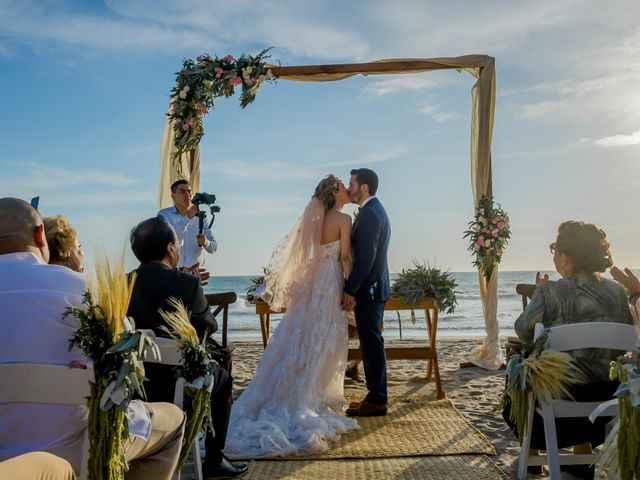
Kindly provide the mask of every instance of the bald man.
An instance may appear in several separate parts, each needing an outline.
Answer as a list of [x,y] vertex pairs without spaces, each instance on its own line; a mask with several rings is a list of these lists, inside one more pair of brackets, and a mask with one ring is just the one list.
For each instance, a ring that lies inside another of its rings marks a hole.
[[[72,317],[63,318],[63,314],[68,307],[80,305],[86,289],[84,276],[64,266],[47,264],[49,255],[42,218],[27,202],[13,198],[1,198],[0,203],[0,333],[0,363],[23,363],[53,365],[68,365],[72,362],[88,363],[78,350],[67,351],[68,341],[79,325],[79,321]],[[49,452],[70,462],[77,473],[80,469],[83,435],[86,428],[85,409],[73,406],[23,402],[0,404],[0,461],[36,450]],[[129,438],[125,444],[125,455],[129,463],[128,480],[157,479],[170,480],[176,466],[182,443],[185,417],[183,412],[175,406],[167,403],[152,403],[132,402],[130,406]]]

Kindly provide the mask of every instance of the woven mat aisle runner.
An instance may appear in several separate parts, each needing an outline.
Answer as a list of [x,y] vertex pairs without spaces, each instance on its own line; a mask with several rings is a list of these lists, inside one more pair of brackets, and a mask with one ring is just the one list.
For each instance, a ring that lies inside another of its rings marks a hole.
[[495,455],[495,450],[483,434],[474,427],[453,405],[449,400],[439,400],[421,396],[400,399],[391,398],[389,412],[386,417],[359,417],[360,429],[342,436],[340,441],[329,451],[319,455],[287,458],[289,460],[314,459],[337,459],[354,458],[369,459],[374,458],[474,454]]

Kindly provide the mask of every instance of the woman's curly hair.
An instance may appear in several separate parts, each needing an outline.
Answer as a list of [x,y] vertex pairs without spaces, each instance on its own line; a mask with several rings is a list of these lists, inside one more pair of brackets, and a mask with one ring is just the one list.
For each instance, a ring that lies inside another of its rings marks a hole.
[[335,204],[335,198],[334,193],[339,192],[339,178],[333,174],[329,174],[319,182],[312,197],[318,199],[324,206],[326,210],[330,210]]
[[69,258],[71,252],[76,245],[76,230],[70,226],[69,221],[63,215],[58,215],[51,217],[46,217],[43,221],[45,229],[46,239],[49,247],[50,255],[50,260],[64,260]]
[[572,261],[574,265],[574,271],[590,273],[603,272],[614,264],[613,263],[609,242],[606,238],[606,233],[593,224],[587,223],[580,221],[565,221],[558,228],[556,247],[558,251],[567,255]]

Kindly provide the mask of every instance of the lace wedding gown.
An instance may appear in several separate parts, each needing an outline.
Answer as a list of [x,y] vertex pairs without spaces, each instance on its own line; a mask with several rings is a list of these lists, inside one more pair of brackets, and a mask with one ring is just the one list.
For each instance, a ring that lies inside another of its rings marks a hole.
[[345,404],[343,385],[348,349],[347,318],[340,305],[344,280],[340,260],[340,242],[336,241],[320,246],[319,263],[314,275],[310,300],[293,302],[281,320],[264,352],[256,373],[247,388],[233,405],[224,453],[231,457],[260,458],[317,453],[328,450],[331,441],[338,440],[341,434],[359,428],[356,421],[341,414]]

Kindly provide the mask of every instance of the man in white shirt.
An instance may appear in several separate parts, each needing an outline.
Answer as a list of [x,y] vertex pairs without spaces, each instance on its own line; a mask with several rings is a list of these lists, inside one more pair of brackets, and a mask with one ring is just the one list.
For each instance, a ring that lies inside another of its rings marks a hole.
[[192,204],[192,190],[188,180],[178,180],[171,185],[171,197],[175,205],[161,210],[157,214],[164,217],[173,227],[178,237],[180,252],[178,268],[194,274],[199,274],[198,268],[203,265],[203,250],[213,254],[217,249],[217,243],[207,225],[203,225],[203,233],[199,232],[199,220],[196,214],[198,210],[196,205]]
[[[1,198],[0,203],[0,332],[0,363],[26,363],[55,365],[86,364],[88,360],[77,350],[68,351],[68,341],[79,325],[79,321],[72,317],[62,318],[66,308],[79,305],[86,289],[84,276],[64,266],[48,265],[49,253],[42,218],[27,202],[13,198]],[[86,425],[86,408],[51,404],[5,403],[0,405],[0,461],[31,451],[47,451],[68,460],[79,473],[82,438]],[[176,466],[182,442],[185,418],[183,412],[175,406],[167,403],[131,403],[129,419],[130,433],[138,433],[125,442],[125,454],[130,466],[127,479],[170,479]]]

